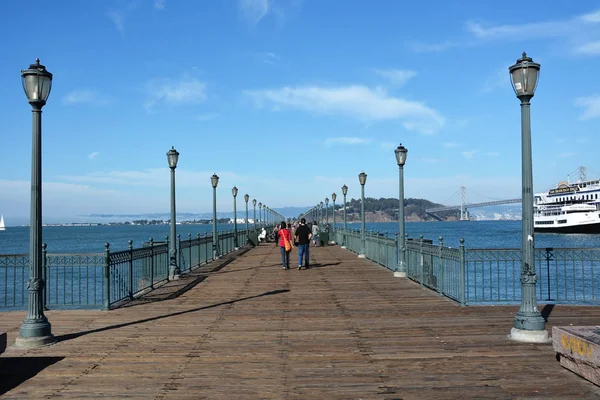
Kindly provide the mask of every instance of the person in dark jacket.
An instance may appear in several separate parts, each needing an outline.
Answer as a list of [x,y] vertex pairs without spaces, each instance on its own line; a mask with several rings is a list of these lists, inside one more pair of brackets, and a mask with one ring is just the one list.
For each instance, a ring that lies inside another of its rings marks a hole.
[[297,242],[298,252],[298,270],[302,269],[303,259],[304,257],[304,265],[305,269],[308,269],[310,265],[309,260],[309,252],[310,242],[312,235],[311,229],[306,225],[305,218],[302,218],[299,225],[294,234],[296,244]]

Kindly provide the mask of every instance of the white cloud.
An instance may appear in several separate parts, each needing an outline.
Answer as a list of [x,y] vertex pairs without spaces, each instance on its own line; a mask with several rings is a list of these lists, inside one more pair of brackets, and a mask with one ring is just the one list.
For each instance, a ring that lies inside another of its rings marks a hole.
[[594,41],[585,43],[575,48],[573,52],[586,55],[599,55],[600,53],[600,40],[598,41]]
[[558,156],[560,158],[565,158],[572,157],[578,155],[578,153],[572,152],[561,152],[563,153],[559,153]]
[[504,68],[500,68],[496,70],[495,74],[487,78],[482,88],[482,92],[487,93],[493,92],[497,89],[502,88],[506,88],[510,87],[510,80],[508,70],[508,65]]
[[163,10],[165,7],[165,1],[167,0],[154,0],[154,8],[158,10]]
[[165,103],[171,105],[175,105],[199,103],[205,101],[206,97],[206,84],[198,79],[186,77],[177,81],[169,80],[152,80],[146,84],[147,99],[145,104],[146,108],[150,108],[159,103]]
[[581,97],[576,99],[575,104],[578,106],[583,107],[583,113],[580,117],[581,120],[585,120],[592,119],[600,117],[600,95],[595,95],[585,97]]
[[460,43],[456,41],[442,41],[444,42],[436,43],[409,42],[409,46],[414,52],[419,53],[435,53],[444,51],[453,48],[460,46]]
[[283,108],[299,109],[305,111],[328,115],[341,115],[363,121],[373,121],[400,120],[407,129],[416,130],[424,134],[431,134],[435,133],[444,126],[445,120],[438,112],[420,102],[407,100],[389,95],[381,88],[372,89],[368,87],[359,85],[333,87],[302,86],[260,90],[245,91],[245,94],[253,98],[259,108],[265,103]]
[[455,148],[460,146],[460,144],[455,142],[445,142],[444,144],[443,142],[443,147],[448,148]]
[[411,47],[414,52],[438,52],[461,46],[470,46],[488,42],[492,40],[502,40],[529,41],[537,39],[565,39],[574,53],[585,54],[600,54],[599,45],[595,42],[600,36],[600,9],[587,14],[568,17],[554,20],[534,22],[523,24],[488,24],[478,21],[469,20],[464,24],[468,36],[459,40],[446,40],[439,43],[428,44],[412,42]]
[[63,103],[69,105],[82,104],[101,105],[105,105],[110,103],[109,99],[97,91],[93,90],[83,89],[75,90],[68,92],[63,99]]
[[375,69],[375,72],[380,76],[386,79],[391,83],[398,86],[402,86],[411,79],[417,75],[416,71],[411,70],[393,69]]
[[113,23],[121,35],[124,35],[125,27],[125,17],[124,13],[116,11],[111,11],[106,14],[107,16]]
[[259,61],[265,64],[272,65],[277,65],[280,61],[281,60],[280,56],[272,52],[249,52],[247,54]]
[[253,26],[259,23],[269,12],[271,4],[269,0],[239,0],[238,4],[240,12],[249,24]]
[[472,159],[474,157],[477,152],[476,150],[473,150],[469,151],[464,151],[460,153],[467,159]]
[[354,137],[334,137],[332,138],[327,138],[325,142],[326,147],[327,146],[331,146],[337,144],[349,145],[362,144],[366,144],[370,142],[370,140],[369,139]]
[[98,152],[93,152],[91,153],[86,157],[91,160],[95,159],[99,154],[100,156],[100,153]]

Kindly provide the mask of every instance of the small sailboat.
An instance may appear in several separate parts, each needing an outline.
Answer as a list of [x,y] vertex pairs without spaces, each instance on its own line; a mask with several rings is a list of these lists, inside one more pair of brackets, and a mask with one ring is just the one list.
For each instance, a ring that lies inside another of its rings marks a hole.
[[0,214],[0,231],[4,231],[5,229],[5,225],[3,217],[4,216]]

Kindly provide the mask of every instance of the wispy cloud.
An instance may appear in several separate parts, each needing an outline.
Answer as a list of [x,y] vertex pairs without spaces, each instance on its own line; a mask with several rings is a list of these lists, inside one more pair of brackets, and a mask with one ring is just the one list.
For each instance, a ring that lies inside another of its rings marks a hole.
[[447,161],[445,160],[447,159],[436,157],[421,157],[417,159],[425,163],[439,163]]
[[218,117],[220,115],[217,113],[204,113],[206,114],[201,114],[196,117],[198,121],[206,121],[214,119]]
[[456,41],[445,41],[438,43],[429,43],[417,42],[413,41],[409,42],[409,46],[414,52],[419,53],[435,53],[444,51],[460,46],[460,42]]
[[140,5],[140,0],[135,0],[130,2],[122,8],[116,10],[112,10],[106,13],[106,15],[113,23],[120,34],[124,37],[125,31],[125,24],[126,20],[130,13],[137,9]]
[[269,12],[271,7],[271,0],[238,0],[239,9],[242,15],[251,26],[257,25]]
[[525,24],[492,24],[481,21],[471,20],[465,22],[465,30],[467,35],[453,40],[444,40],[438,43],[427,44],[410,42],[410,46],[414,52],[441,52],[455,47],[476,45],[496,40],[529,41],[537,39],[558,39],[563,41],[568,45],[572,52],[578,54],[595,55],[600,54],[600,10],[596,10],[589,13],[553,20],[533,22]]
[[485,154],[486,156],[490,156],[495,157],[500,155],[500,153],[498,152],[486,152]]
[[467,159],[472,159],[475,155],[477,152],[477,150],[473,150],[469,151],[464,151],[460,153]]
[[572,157],[578,155],[578,153],[572,152],[561,152],[563,153],[559,153],[558,156],[560,158],[567,158]]
[[153,4],[155,9],[160,10],[166,9],[165,8],[165,4],[166,0],[154,0],[154,2]]
[[411,79],[417,75],[417,72],[412,70],[394,69],[375,69],[375,73],[384,78],[394,85],[398,86],[402,86]]
[[281,57],[278,55],[272,52],[249,52],[245,54],[247,54],[259,62],[270,65],[277,65],[281,61]]
[[100,153],[98,152],[94,152],[90,153],[87,157],[88,159],[92,160],[96,158],[96,157],[100,155]]
[[265,104],[282,108],[296,109],[326,115],[339,115],[363,121],[372,122],[390,120],[399,120],[406,129],[419,131],[424,134],[434,134],[444,126],[445,120],[437,111],[420,102],[407,100],[389,95],[381,88],[372,89],[361,85],[350,85],[352,86],[332,87],[304,86],[292,87],[287,86],[283,88],[245,91],[244,93],[254,99],[257,106],[261,108]]
[[81,104],[102,105],[106,105],[110,103],[110,100],[105,96],[97,91],[93,90],[85,89],[79,89],[68,92],[63,99],[64,104],[72,105]]
[[460,146],[460,144],[455,142],[445,142],[444,144],[443,142],[443,147],[448,148],[456,148]]
[[500,88],[506,88],[510,87],[509,81],[508,64],[505,68],[501,68],[497,69],[493,75],[487,78],[481,90],[485,93],[489,93],[494,91]]
[[600,95],[595,94],[591,96],[585,97],[580,97],[576,99],[575,104],[578,106],[583,107],[583,113],[580,117],[581,120],[587,120],[596,118],[600,117]]
[[366,144],[370,142],[370,140],[369,139],[354,137],[334,137],[332,138],[327,138],[325,141],[325,145],[329,147],[330,146],[338,144],[347,145]]
[[206,100],[206,83],[195,78],[185,77],[179,80],[151,80],[146,85],[147,98],[145,104],[145,108],[151,108],[160,103],[172,105],[191,104],[200,103]]

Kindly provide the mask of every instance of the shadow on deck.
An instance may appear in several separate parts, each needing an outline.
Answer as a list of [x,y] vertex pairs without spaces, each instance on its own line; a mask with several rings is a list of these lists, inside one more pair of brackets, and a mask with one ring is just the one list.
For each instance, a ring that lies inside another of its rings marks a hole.
[[[0,357],[0,386],[6,399],[59,397],[68,398],[103,397],[110,398],[269,399],[296,398],[305,399],[370,398],[393,399],[468,398],[599,398],[600,388],[560,367],[550,344],[520,344],[507,339],[518,306],[492,306],[462,307],[408,280],[393,277],[391,272],[338,247],[310,248],[313,268],[306,270],[282,270],[278,247],[265,243],[216,268],[210,264],[179,281],[172,282],[125,307],[109,311],[51,311],[47,314],[59,343],[52,346],[26,351],[10,347]],[[599,307],[549,306],[542,308],[550,330],[552,325],[595,325],[600,319]],[[7,330],[9,346],[14,342],[25,312],[2,313],[2,330]]]

